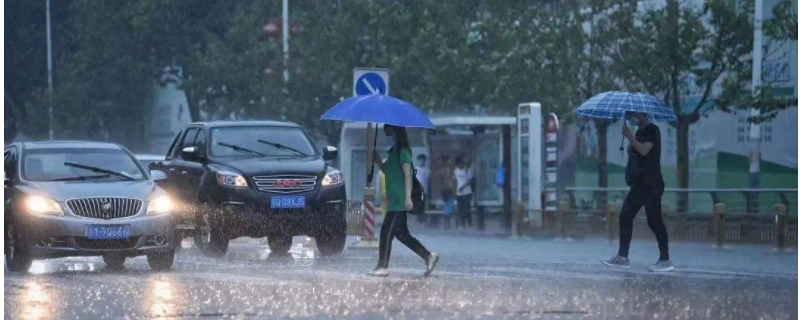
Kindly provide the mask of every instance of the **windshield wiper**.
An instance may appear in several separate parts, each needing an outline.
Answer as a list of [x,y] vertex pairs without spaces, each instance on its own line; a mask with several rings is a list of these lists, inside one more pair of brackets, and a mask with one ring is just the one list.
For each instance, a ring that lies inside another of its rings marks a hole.
[[112,175],[106,174],[101,174],[103,175],[83,176],[79,176],[60,178],[48,180],[44,180],[49,182],[70,181],[80,181],[91,180],[108,178]]
[[113,176],[120,178],[124,180],[131,181],[135,179],[130,176],[123,173],[97,167],[74,163],[72,162],[64,162],[65,166],[77,168]]
[[277,143],[269,141],[259,139],[258,142],[272,146],[276,148],[288,151],[293,152],[301,156],[308,156],[308,155],[301,151],[292,147],[287,146]]
[[215,144],[222,146],[227,147],[235,151],[261,157],[265,157],[267,155],[260,152],[243,147],[237,145],[229,144],[222,142],[218,142]]

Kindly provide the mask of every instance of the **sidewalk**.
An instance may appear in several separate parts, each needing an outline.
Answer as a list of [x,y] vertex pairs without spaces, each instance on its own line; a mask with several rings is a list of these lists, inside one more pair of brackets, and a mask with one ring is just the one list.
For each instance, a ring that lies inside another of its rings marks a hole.
[[483,231],[478,231],[477,228],[476,221],[473,219],[473,226],[466,228],[457,228],[455,218],[451,218],[450,228],[446,229],[442,226],[444,225],[443,220],[440,219],[438,227],[432,227],[421,224],[418,220],[417,216],[410,215],[408,220],[409,228],[414,232],[422,234],[428,234],[473,236],[485,236],[508,237],[512,235],[510,230],[503,228],[501,219],[498,217],[491,217],[491,219],[485,219]]
[[[596,238],[567,242],[541,238],[533,239],[512,239],[508,237],[475,236],[467,230],[459,234],[455,232],[448,234],[428,232],[417,232],[421,241],[438,251],[449,256],[467,256],[472,258],[461,260],[489,259],[488,257],[500,256],[509,261],[524,261],[526,265],[537,264],[559,266],[585,266],[580,269],[588,273],[613,270],[601,265],[599,260],[613,256],[617,251],[618,243]],[[798,274],[798,252],[778,253],[771,252],[771,247],[759,245],[734,245],[724,250],[715,249],[710,243],[670,242],[670,256],[677,269],[675,274],[704,274],[709,273],[732,276],[776,276],[793,278],[795,282]],[[656,241],[640,240],[633,240],[630,249],[630,257],[633,269],[646,273],[646,267],[658,259],[658,249]]]

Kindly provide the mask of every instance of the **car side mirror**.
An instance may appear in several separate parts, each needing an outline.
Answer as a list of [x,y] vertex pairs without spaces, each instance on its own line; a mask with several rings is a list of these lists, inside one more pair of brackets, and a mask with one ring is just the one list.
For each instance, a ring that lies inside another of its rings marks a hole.
[[195,146],[188,146],[190,147],[185,147],[181,150],[181,154],[183,159],[189,161],[199,161],[202,157],[199,152],[199,148]]
[[330,146],[326,146],[323,151],[323,160],[329,161],[330,160],[335,160],[338,156],[338,150],[336,147]]
[[160,181],[165,180],[167,179],[167,175],[165,172],[158,170],[151,170],[150,173],[151,179],[155,181]]

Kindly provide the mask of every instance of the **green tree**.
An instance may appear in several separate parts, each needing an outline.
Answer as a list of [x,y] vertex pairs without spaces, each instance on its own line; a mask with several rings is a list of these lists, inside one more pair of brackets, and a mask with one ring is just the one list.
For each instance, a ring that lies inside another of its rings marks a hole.
[[781,0],[772,8],[773,19],[767,20],[764,25],[766,33],[772,39],[779,41],[797,41],[798,35],[797,8],[794,8],[792,0]]
[[130,144],[135,136],[141,139],[141,122],[130,119],[142,119],[143,109],[152,84],[153,67],[152,56],[145,47],[141,46],[133,31],[132,18],[138,14],[129,7],[136,3],[123,2],[74,1],[71,7],[72,14],[81,19],[71,19],[70,33],[64,36],[69,38],[70,46],[63,49],[59,56],[60,80],[56,89],[56,116],[61,137],[86,137],[112,139]]
[[[619,75],[619,53],[626,49],[628,45],[628,39],[634,31],[633,24],[636,11],[636,1],[626,0],[590,0],[583,14],[583,20],[586,27],[586,47],[584,51],[581,74],[580,96],[587,100],[597,94],[608,91],[621,89],[613,80]],[[608,131],[611,121],[600,119],[593,119],[598,141],[598,188],[608,188]],[[599,197],[600,208],[604,208],[607,204],[607,196],[606,192],[600,192]]]
[[[752,93],[750,89],[752,74],[752,56],[747,56],[739,61],[733,71],[725,80],[723,84],[724,90],[718,101],[718,106],[724,111],[755,109],[759,111],[759,115],[755,117],[748,117],[748,121],[752,123],[769,122],[781,111],[787,108],[797,106],[797,97],[778,92],[772,83],[765,82]],[[795,46],[798,39],[797,28],[797,10],[793,7],[792,0],[782,0],[772,8],[773,18],[764,22],[765,35],[768,41],[793,42]],[[741,39],[746,46],[753,47],[753,38],[752,33],[747,37]]]
[[[724,79],[728,73],[739,66],[741,60],[751,52],[752,45],[748,45],[747,38],[752,36],[752,1],[723,0],[706,2],[703,7],[697,7],[674,0],[668,0],[665,7],[647,10],[639,16],[641,24],[633,30],[629,41],[622,46],[618,69],[626,87],[662,96],[678,117],[678,122],[670,124],[676,128],[677,140],[678,188],[689,188],[689,127],[715,107],[713,87]],[[700,89],[701,97],[695,105],[683,106],[681,93],[694,86]],[[688,209],[688,194],[679,194],[677,207],[683,213]]]
[[[35,137],[45,133],[48,127],[46,91],[47,87],[47,61],[45,3],[41,1],[8,1],[4,3],[5,13],[5,86],[6,100],[16,106],[18,112],[12,113],[17,117],[21,131],[28,135]],[[58,57],[69,44],[69,22],[67,18],[71,15],[69,2],[53,1],[51,5],[51,22],[53,53]],[[55,62],[55,82],[59,80],[59,64]]]

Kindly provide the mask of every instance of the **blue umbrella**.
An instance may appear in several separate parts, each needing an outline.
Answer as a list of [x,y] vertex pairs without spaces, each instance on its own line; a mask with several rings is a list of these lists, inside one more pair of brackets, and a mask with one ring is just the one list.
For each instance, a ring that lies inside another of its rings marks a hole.
[[657,122],[672,122],[677,121],[677,117],[671,108],[665,104],[662,100],[650,95],[642,93],[635,93],[615,91],[609,91],[597,95],[586,101],[577,108],[576,112],[578,116],[601,119],[616,120],[624,118],[625,112],[629,112],[646,113],[650,121]]
[[349,98],[339,102],[322,115],[321,120],[332,120],[356,122],[370,122],[388,124],[405,127],[435,129],[435,127],[428,117],[421,111],[409,102],[386,95],[374,94],[373,95],[359,96]]

